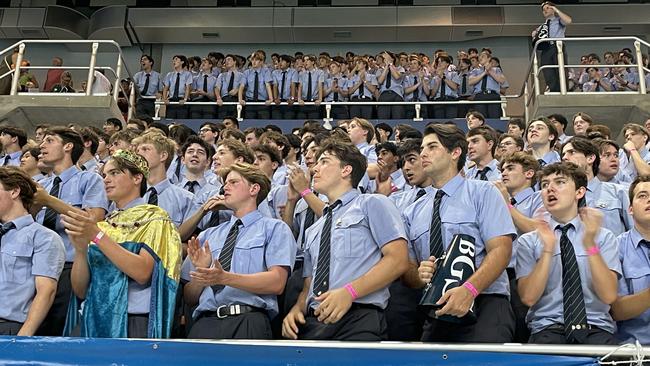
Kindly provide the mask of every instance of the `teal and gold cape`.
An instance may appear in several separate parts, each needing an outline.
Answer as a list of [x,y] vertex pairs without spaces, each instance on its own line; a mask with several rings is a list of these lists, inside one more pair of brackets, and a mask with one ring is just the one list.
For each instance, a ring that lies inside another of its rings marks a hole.
[[[180,274],[181,256],[181,242],[179,234],[167,212],[159,207],[151,205],[139,205],[132,208],[109,215],[106,220],[98,223],[98,227],[109,237],[128,251],[138,253],[143,248],[153,257],[155,262],[151,280],[151,298],[147,338],[169,338],[171,331]],[[79,301],[71,301],[66,327],[65,336],[69,334],[80,322],[81,337],[97,337],[126,338],[128,321],[128,276],[113,264],[96,245],[90,244],[88,252],[88,260],[90,272],[90,280],[81,315],[79,311]]]

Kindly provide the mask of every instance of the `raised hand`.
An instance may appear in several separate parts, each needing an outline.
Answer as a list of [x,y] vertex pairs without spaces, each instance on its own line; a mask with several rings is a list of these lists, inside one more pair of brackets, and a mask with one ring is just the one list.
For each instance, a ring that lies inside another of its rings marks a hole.
[[204,241],[204,245],[202,247],[196,237],[192,237],[188,242],[188,256],[195,268],[207,268],[211,266],[212,262],[212,255],[208,240]]

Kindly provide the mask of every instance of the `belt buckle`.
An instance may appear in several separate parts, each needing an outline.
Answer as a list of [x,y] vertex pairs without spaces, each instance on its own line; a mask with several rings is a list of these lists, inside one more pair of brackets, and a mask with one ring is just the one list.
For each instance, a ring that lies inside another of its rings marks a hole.
[[221,312],[222,309],[226,309],[227,307],[227,305],[222,305],[218,307],[216,311],[217,317],[217,318],[222,319],[223,319],[229,316],[227,315],[222,315]]

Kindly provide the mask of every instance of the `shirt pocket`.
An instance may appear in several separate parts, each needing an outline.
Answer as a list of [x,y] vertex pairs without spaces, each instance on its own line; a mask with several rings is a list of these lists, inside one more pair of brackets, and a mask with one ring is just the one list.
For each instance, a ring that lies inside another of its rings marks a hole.
[[265,270],[264,259],[265,242],[263,237],[257,237],[257,236],[251,240],[243,240],[237,243],[233,255],[233,266],[231,266],[231,271],[233,270],[237,273],[247,274],[261,272]]
[[409,251],[410,255],[414,254],[416,259],[418,263],[429,258],[430,254],[429,235],[428,237],[430,223],[425,223],[424,221],[413,226],[410,233],[411,237],[409,245]]
[[594,207],[598,209],[606,212],[610,212],[612,215],[616,215],[616,219],[620,217],[618,213],[617,213],[613,211],[618,211],[622,210],[622,204],[620,200],[596,200],[595,205]]
[[623,220],[623,209],[621,201],[617,199],[613,200],[597,200],[594,207],[602,211],[604,216],[603,220],[604,220],[603,227],[606,227],[617,235],[616,231],[619,230],[622,232],[626,231]]
[[330,242],[331,252],[333,256],[347,258],[357,258],[363,255],[365,248],[365,243],[368,239],[369,232],[365,220],[365,216],[361,214],[347,214],[333,221],[334,228],[332,237]]
[[21,284],[28,280],[31,276],[31,271],[32,263],[31,259],[33,251],[31,247],[15,245],[9,245],[5,244],[0,251],[2,254],[2,272],[7,282]]
[[629,268],[625,268],[625,279],[627,283],[630,294],[637,293],[644,290],[650,286],[650,267],[639,267]]
[[480,240],[480,233],[478,230],[476,215],[473,208],[467,209],[463,207],[459,207],[441,214],[441,218],[443,229],[443,244],[445,251],[455,234],[463,234],[473,236],[477,242]]

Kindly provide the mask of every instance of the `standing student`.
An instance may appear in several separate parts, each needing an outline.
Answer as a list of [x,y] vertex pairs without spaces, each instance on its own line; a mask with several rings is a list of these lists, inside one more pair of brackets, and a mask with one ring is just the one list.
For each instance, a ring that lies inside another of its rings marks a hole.
[[161,92],[163,88],[162,78],[159,72],[152,69],[154,65],[154,61],[152,57],[145,54],[140,57],[141,70],[134,75],[134,81],[137,87],[138,97],[136,101],[136,115],[147,115],[153,117],[155,114],[155,100],[161,96]]
[[[557,8],[553,2],[546,1],[541,5],[542,13],[546,21],[532,32],[533,43],[545,38],[564,38],[567,25],[571,24],[572,18],[568,15]],[[558,59],[557,48],[554,41],[549,42],[543,42],[538,45],[538,51],[540,51],[540,66],[554,66],[558,64]],[[550,92],[560,92],[559,70],[554,68],[543,69],[544,80]],[[565,63],[566,61],[566,52],[565,55]]]
[[142,197],[146,192],[147,162],[143,157],[126,150],[118,150],[104,166],[106,193],[116,209],[100,222],[88,213],[74,207],[61,216],[64,226],[75,248],[75,255],[71,278],[73,291],[77,299],[84,300],[80,319],[77,303],[71,304],[66,330],[72,334],[78,331],[82,337],[123,338],[166,338],[170,337],[180,270],[181,246],[179,235],[166,212],[161,208],[146,204]]
[[601,228],[602,216],[597,210],[589,208],[579,209],[578,201],[584,197],[587,188],[587,177],[583,170],[571,163],[556,163],[544,167],[540,175],[542,196],[545,208],[551,215],[549,222],[539,221],[536,231],[519,236],[516,267],[519,294],[523,303],[530,307],[527,319],[531,332],[530,343],[562,344],[602,344],[613,345],[617,343],[614,337],[615,324],[609,313],[610,305],[617,299],[617,277],[622,273],[618,258],[616,238],[609,230]]
[[[402,280],[396,280],[391,285],[389,289],[391,296],[386,311],[386,315],[388,330],[388,339],[392,341],[417,341],[421,339],[424,314],[418,311],[416,306],[422,297],[422,289],[407,287]],[[409,205],[425,197],[426,193],[433,190],[431,178],[424,173],[420,156],[421,144],[422,140],[418,138],[412,138],[400,143],[397,152],[401,161],[402,169],[405,179],[412,189],[391,193],[389,197],[397,207],[400,212],[404,212]]]
[[[299,83],[297,90],[298,104],[297,117],[300,119],[317,119],[320,115],[320,108],[319,104],[323,101],[323,83],[325,77],[323,71],[315,67],[316,57],[313,55],[305,55],[303,58],[305,69],[298,75]],[[317,105],[304,105],[304,102],[312,102]]]
[[1,267],[0,290],[5,296],[0,306],[0,335],[33,336],[47,315],[55,296],[59,277],[63,269],[65,258],[65,249],[61,238],[54,232],[35,222],[29,212],[37,187],[30,177],[15,167],[0,167],[0,237],[1,250],[0,255],[0,263],[7,264]]
[[[543,206],[541,195],[539,191],[534,191],[533,187],[537,182],[536,173],[539,169],[539,164],[531,155],[521,152],[516,152],[505,156],[500,165],[503,179],[494,183],[502,194],[509,207],[509,212],[517,229],[519,235],[535,230],[535,222],[533,218],[544,213],[539,211]],[[521,300],[517,290],[515,267],[516,263],[516,255],[518,248],[518,243],[515,239],[513,243],[513,254],[507,270],[510,286],[510,302],[514,312],[516,325],[514,341],[524,343],[528,341],[530,333],[526,323],[526,316],[529,309]]]
[[377,156],[375,146],[370,144],[374,137],[374,128],[369,121],[361,118],[353,118],[350,122],[348,129],[348,134],[352,143],[353,143],[366,158],[368,163],[377,163]]
[[186,168],[186,170],[181,180],[177,185],[182,188],[195,195],[195,197],[205,191],[210,190],[219,189],[216,185],[210,182],[207,178],[211,176],[210,166],[212,162],[212,158],[214,154],[214,147],[197,136],[190,136],[181,149],[181,158]]
[[553,124],[545,118],[540,118],[530,122],[525,131],[526,139],[528,146],[532,152],[532,154],[538,161],[542,167],[546,165],[560,161],[560,155],[553,149],[557,140],[557,132]]
[[594,123],[592,117],[587,114],[583,112],[578,112],[573,116],[572,121],[575,136],[585,136],[586,138],[587,133],[587,129]]
[[503,343],[512,341],[514,333],[514,318],[508,298],[509,294],[508,279],[505,270],[511,258],[512,242],[516,232],[505,203],[498,190],[491,183],[463,178],[459,173],[465,163],[467,151],[467,141],[463,132],[454,125],[430,124],[425,128],[422,144],[421,159],[424,171],[433,181],[433,189],[423,197],[407,207],[402,216],[406,224],[409,241],[410,268],[403,278],[406,284],[415,288],[423,288],[431,279],[436,266],[435,260],[441,256],[456,234],[471,235],[475,241],[475,257],[476,271],[461,285],[445,292],[438,302],[441,308],[436,311],[436,316],[446,315],[460,317],[467,315],[473,305],[477,320],[475,324],[452,323],[429,317],[425,321],[422,340],[429,342],[480,342]]
[[[458,91],[459,100],[471,100],[473,97],[473,88],[469,84],[470,71],[471,61],[467,58],[459,58],[458,76],[460,80],[459,84]],[[458,105],[458,113],[457,117],[462,118],[466,116],[467,112],[471,109],[471,105],[463,104]]]
[[362,195],[355,189],[366,171],[366,160],[353,145],[336,142],[329,142],[322,146],[314,172],[314,189],[327,196],[330,204],[324,208],[323,216],[307,230],[305,243],[304,285],[297,302],[283,321],[282,333],[286,338],[371,341],[386,340],[386,325],[384,313],[389,297],[388,286],[407,269],[407,249],[403,225],[396,208],[386,197],[379,195]]
[[567,142],[573,136],[566,135],[566,131],[568,127],[568,122],[566,117],[561,114],[552,114],[547,117],[551,123],[555,126],[558,134],[558,143],[563,144]]
[[53,168],[52,175],[48,179],[41,181],[43,188],[38,190],[34,200],[36,207],[41,208],[37,215],[35,220],[44,226],[57,232],[63,241],[66,251],[64,268],[59,279],[56,297],[48,315],[38,331],[39,335],[61,336],[63,332],[71,291],[70,275],[75,254],[75,249],[70,240],[60,219],[60,214],[64,214],[69,210],[70,206],[86,210],[97,220],[103,219],[108,207],[108,201],[101,177],[95,173],[79,170],[75,165],[82,154],[84,147],[82,138],[79,133],[71,129],[63,127],[54,127],[48,130],[40,146],[41,152],[40,162]]
[[136,152],[141,155],[147,160],[149,168],[149,173],[147,179],[147,191],[143,198],[148,204],[158,206],[167,211],[173,223],[178,227],[189,217],[194,194],[172,183],[167,177],[166,172],[171,163],[172,158],[175,154],[175,145],[173,141],[160,133],[151,131],[133,140],[133,144],[136,145]]
[[272,80],[270,69],[264,67],[265,55],[261,52],[257,51],[251,57],[251,68],[244,71],[239,85],[238,98],[240,104],[245,106],[246,102],[265,102],[266,105],[250,105],[245,107],[244,114],[246,119],[270,119],[270,113],[269,106],[273,101],[273,95],[271,86]]
[[[404,92],[403,83],[405,72],[403,67],[395,64],[395,55],[390,52],[386,51],[382,53],[385,63],[384,67],[378,70],[376,74],[377,80],[379,87],[379,93],[378,102],[400,102],[404,101]],[[377,117],[380,119],[403,119],[405,116],[405,110],[404,105],[379,105],[377,108]]]
[[[404,88],[404,100],[410,102],[427,101],[427,96],[424,90],[423,86],[429,80],[422,67],[422,63],[420,59],[417,55],[410,55],[408,63],[408,72],[404,78],[403,86]],[[405,107],[405,118],[410,119],[415,118],[415,105],[409,105]],[[420,117],[425,119],[429,115],[427,105],[421,105],[420,112]]]
[[277,296],[283,292],[286,280],[294,264],[296,245],[289,228],[279,220],[263,217],[256,207],[266,198],[270,188],[270,181],[259,169],[251,165],[236,163],[223,171],[225,193],[222,203],[234,212],[230,220],[203,232],[189,243],[188,256],[183,266],[182,278],[188,282],[185,286],[185,302],[198,305],[194,313],[195,323],[190,331],[188,338],[232,339],[272,339],[270,320],[278,314]]
[[236,110],[236,105],[222,105],[223,102],[238,102],[238,93],[241,82],[242,74],[238,69],[234,55],[226,55],[224,62],[224,71],[219,74],[215,87],[216,89],[216,99],[218,107],[218,118],[222,119],[227,116],[234,115]]
[[19,166],[22,153],[22,149],[27,143],[27,137],[26,133],[22,128],[10,126],[0,127],[0,143],[4,156],[0,157],[0,166]]
[[639,173],[645,175],[650,172],[650,152],[648,149],[647,144],[650,139],[650,132],[644,127],[640,125],[631,123],[623,126],[622,132],[625,138],[626,142],[623,147],[625,149],[619,154],[620,166],[620,176],[624,182],[632,182]]
[[[348,79],[348,94],[349,92],[351,102],[372,102],[374,93],[378,90],[378,83],[377,78],[373,73],[368,70],[368,61],[364,59],[358,59],[351,75]],[[350,117],[352,118],[359,117],[357,118],[371,119],[373,112],[373,105],[350,105]]]
[[242,163],[253,164],[255,158],[253,152],[245,144],[240,141],[232,139],[226,139],[220,141],[212,160],[213,172],[219,176],[214,185],[218,187],[213,190],[204,190],[195,195],[193,206],[191,210],[192,214],[184,220],[179,229],[182,240],[186,240],[190,238],[193,232],[198,228],[202,230],[216,226],[230,219],[231,215],[231,211],[217,205],[218,199],[223,195],[222,186],[222,181],[219,172],[237,162]]
[[610,231],[615,235],[619,235],[627,231],[633,227],[632,218],[629,213],[629,201],[626,187],[617,184],[600,181],[597,176],[600,163],[600,156],[598,148],[591,140],[578,136],[573,138],[562,147],[563,161],[568,161],[573,163],[585,171],[588,181],[587,190],[585,194],[585,202],[587,206],[600,210],[604,216],[602,226]]
[[[209,58],[203,58],[200,65],[201,69],[200,73],[194,78],[190,95],[192,102],[214,102],[216,99],[216,87],[217,77],[211,72],[214,66]],[[214,105],[192,105],[190,108],[190,118],[195,119],[213,119],[217,117],[216,108]]]
[[[293,59],[290,55],[281,55],[279,58],[279,68],[274,70],[272,74],[273,78],[273,91],[274,101],[276,105],[272,107],[272,119],[293,119],[295,116],[295,108],[294,103],[297,99],[297,95],[298,73],[294,68],[290,67]],[[277,105],[284,102],[289,105]]]
[[[183,119],[188,118],[188,111],[187,106],[183,104],[188,101],[193,80],[191,72],[187,71],[188,60],[186,56],[182,55],[175,55],[172,59],[173,70],[166,75],[163,81],[163,92],[162,94],[163,100],[166,104],[166,119]],[[178,102],[181,104],[172,105],[168,102]]]
[[650,195],[650,178],[646,176],[641,176],[636,178],[630,187],[629,194],[632,215],[634,219],[634,228],[618,236],[618,250],[621,263],[621,276],[619,280],[618,298],[612,305],[611,313],[618,326],[616,336],[621,343],[631,343],[637,341],[644,345],[650,344],[650,335],[648,331],[650,324],[650,239],[649,231],[650,227],[650,214],[647,209]]
[[[447,56],[439,56],[437,60],[437,65],[436,72],[432,79],[432,84],[429,93],[430,100],[441,102],[445,101],[454,102],[458,100],[458,89],[459,85],[462,81],[457,72],[448,70],[452,59]],[[453,103],[442,105],[429,105],[429,115],[438,119],[451,119],[456,118],[458,111],[457,105]],[[425,84],[425,93],[428,86]]]
[[[497,101],[501,100],[500,93],[501,86],[507,82],[505,77],[500,68],[491,66],[491,56],[488,52],[484,51],[479,56],[480,68],[475,69],[470,72],[469,84],[474,87],[474,101]],[[476,110],[488,118],[497,118],[501,117],[501,104],[475,104]]]
[[480,126],[470,130],[467,135],[468,149],[468,159],[476,164],[472,168],[466,169],[465,176],[469,179],[476,179],[486,181],[495,181],[501,179],[501,174],[499,168],[499,163],[494,157],[497,146],[497,134],[495,130],[488,126]]
[[338,61],[333,61],[328,65],[329,72],[324,82],[324,94],[325,98],[324,101],[329,102],[335,102],[331,108],[331,118],[339,120],[349,118],[348,106],[336,105],[336,102],[344,102],[348,100],[348,81],[345,75],[341,73],[341,66]]

